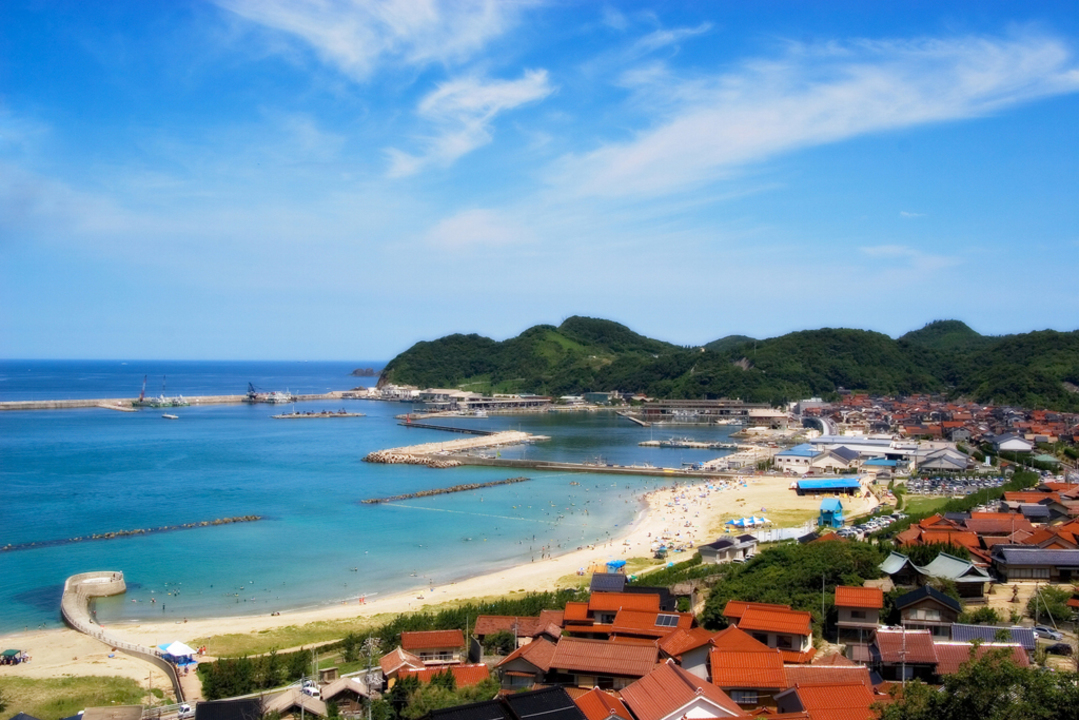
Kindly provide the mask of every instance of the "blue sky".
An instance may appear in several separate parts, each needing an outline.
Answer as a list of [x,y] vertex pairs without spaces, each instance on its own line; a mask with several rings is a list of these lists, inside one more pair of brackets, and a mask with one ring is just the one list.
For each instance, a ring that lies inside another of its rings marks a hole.
[[498,339],[575,314],[615,319],[646,335],[689,346],[737,332],[763,338],[809,327],[858,327],[899,335],[934,319],[959,318],[984,334],[1079,328],[1079,15],[1074,3],[549,2],[296,0],[53,2],[0,3],[0,356],[70,358],[388,359],[417,340],[474,331]]

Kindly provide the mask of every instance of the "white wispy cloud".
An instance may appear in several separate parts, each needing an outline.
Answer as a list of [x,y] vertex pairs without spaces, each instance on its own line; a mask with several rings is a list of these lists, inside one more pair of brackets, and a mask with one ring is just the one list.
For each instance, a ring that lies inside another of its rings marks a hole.
[[727,176],[744,166],[798,148],[834,142],[864,134],[983,115],[1030,100],[1079,90],[1079,72],[1068,48],[1058,39],[1029,33],[1005,39],[978,37],[815,45],[791,44],[780,58],[747,62],[733,72],[681,80],[660,69],[631,76],[641,92],[648,92],[648,78],[655,78],[654,94],[664,99],[661,116],[629,142],[608,144],[586,154],[565,157],[553,180],[571,192],[589,195],[660,195],[690,188]]
[[417,113],[436,128],[437,133],[421,141],[422,150],[418,155],[391,148],[386,151],[390,161],[389,176],[396,177],[411,175],[430,164],[446,166],[462,156],[491,141],[491,124],[499,113],[545,98],[554,91],[546,70],[527,70],[519,80],[487,80],[474,77],[460,78],[443,83],[420,102]]
[[880,245],[859,248],[861,252],[868,257],[889,260],[899,267],[925,273],[941,270],[961,264],[961,260],[957,257],[928,253],[912,247],[901,245]]
[[489,0],[217,0],[219,5],[248,20],[299,38],[313,49],[322,59],[358,81],[367,80],[381,63],[400,63],[414,65],[459,62],[467,59],[513,25],[519,9],[528,3],[506,3]]
[[640,38],[634,45],[635,50],[642,52],[651,52],[661,48],[676,45],[686,39],[706,33],[713,27],[711,23],[705,22],[695,27],[685,27],[668,29],[664,28],[658,29]]
[[899,213],[900,217],[907,219],[913,219],[925,217],[925,213],[921,213],[906,211],[900,211]]
[[509,218],[502,212],[486,209],[472,209],[455,214],[440,221],[427,233],[426,240],[428,244],[444,250],[458,250],[483,246],[492,247],[529,242],[534,239],[529,231]]

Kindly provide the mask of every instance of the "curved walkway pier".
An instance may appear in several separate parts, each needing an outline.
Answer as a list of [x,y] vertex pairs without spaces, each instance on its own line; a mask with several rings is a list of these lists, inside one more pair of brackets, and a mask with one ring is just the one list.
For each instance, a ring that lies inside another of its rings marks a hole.
[[66,579],[61,604],[61,612],[65,621],[73,628],[129,655],[151,663],[166,673],[172,683],[177,702],[184,702],[184,693],[175,667],[163,659],[157,649],[127,642],[111,636],[104,628],[94,622],[89,612],[89,602],[94,598],[121,594],[126,592],[126,584],[122,571],[99,571],[74,575]]

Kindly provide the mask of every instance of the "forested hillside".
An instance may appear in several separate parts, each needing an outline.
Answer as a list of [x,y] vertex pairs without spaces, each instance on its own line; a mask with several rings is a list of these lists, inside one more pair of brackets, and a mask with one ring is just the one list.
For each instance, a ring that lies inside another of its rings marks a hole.
[[812,396],[833,396],[841,388],[878,394],[945,393],[981,402],[1079,411],[1079,332],[1044,331],[999,337],[981,336],[960,321],[937,321],[895,340],[881,333],[848,329],[825,329],[796,332],[762,341],[734,335],[698,347],[684,348],[642,336],[620,324],[599,319],[571,317],[559,326],[539,325],[501,343],[478,335],[455,335],[417,344],[390,361],[379,381],[430,387],[457,387],[483,392],[530,392],[554,395],[607,390],[633,391],[664,398],[730,398],[777,403]]

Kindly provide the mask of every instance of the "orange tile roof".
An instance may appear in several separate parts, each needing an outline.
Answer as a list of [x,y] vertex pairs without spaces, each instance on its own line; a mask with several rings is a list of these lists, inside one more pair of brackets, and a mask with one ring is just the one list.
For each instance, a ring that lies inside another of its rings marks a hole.
[[503,631],[513,633],[515,632],[518,637],[528,637],[531,631],[539,621],[539,617],[504,616],[482,615],[476,618],[473,633],[481,637]]
[[848,659],[843,655],[838,652],[833,652],[818,659],[814,664],[815,667],[826,666],[843,666],[847,667],[856,666],[856,663]]
[[610,718],[620,718],[624,720],[634,720],[622,701],[598,688],[594,688],[574,699],[575,703],[588,720],[606,720]]
[[767,645],[754,638],[739,627],[733,625],[713,635],[712,644],[717,649],[732,651],[760,651],[769,649]]
[[967,529],[982,535],[1006,535],[1017,530],[1032,531],[1034,527],[1026,518],[1018,514],[1003,514],[994,518],[971,518],[964,523]]
[[658,658],[658,649],[653,644],[643,645],[574,638],[563,636],[556,645],[551,662],[551,668],[585,674],[597,674],[627,677],[641,677],[649,673],[656,665]]
[[877,699],[867,687],[860,683],[838,683],[827,685],[796,686],[796,691],[802,706],[813,720],[869,720],[876,717],[876,713],[869,708]]
[[713,633],[701,627],[684,630],[679,628],[659,640],[659,647],[667,656],[677,657],[688,651],[701,647],[709,643],[713,637]]
[[883,608],[883,592],[880,588],[868,587],[837,586],[835,590],[835,605],[842,607],[870,608],[879,609]]
[[456,649],[464,647],[465,643],[462,631],[458,629],[451,630],[419,631],[406,631],[401,633],[401,645],[405,650],[412,651],[423,649],[442,648],[451,648]]
[[873,687],[868,668],[864,666],[851,664],[852,665],[789,665],[784,667],[787,687],[798,685],[806,686],[839,683],[843,684],[859,682],[868,687]]
[[420,658],[404,650],[399,646],[382,657],[379,662],[381,668],[384,676],[389,677],[394,676],[397,672],[403,668],[423,668],[424,664]]
[[971,547],[980,547],[980,540],[977,534],[972,531],[944,530],[923,530],[918,541],[922,544],[933,544],[937,543],[958,545],[970,548]]
[[778,650],[750,651],[730,651],[713,649],[709,656],[712,682],[720,688],[737,689],[782,689],[787,687],[786,676],[784,672],[783,658]]
[[589,622],[588,611],[588,603],[575,601],[571,601],[566,603],[564,614],[564,622]]
[[767,631],[805,636],[811,635],[811,614],[807,612],[753,604],[745,609],[737,625],[742,629],[749,631]]
[[550,669],[556,645],[543,638],[539,638],[522,646],[498,663],[497,667],[501,667],[519,658],[526,661],[545,673]]
[[805,664],[810,663],[816,654],[816,650],[811,647],[808,650],[801,652],[790,650],[780,650],[780,653],[785,663],[794,664]]
[[735,717],[749,717],[746,713],[718,687],[692,674],[668,660],[644,677],[621,690],[622,698],[638,720],[660,720],[674,713],[698,698],[703,698]]
[[660,595],[639,593],[616,593],[598,592],[591,595],[588,602],[588,612],[608,612],[626,609],[650,611],[660,611]]
[[[684,613],[630,610],[624,609],[617,612],[611,628],[612,633],[617,632],[639,634],[644,634],[657,638],[663,637],[676,628],[687,630],[694,624],[694,617],[692,613]],[[675,625],[659,624],[662,618],[664,622],[674,621]]]
[[447,671],[451,672],[458,688],[470,687],[478,684],[490,676],[487,664],[469,664],[467,665],[453,665],[436,668],[410,669],[402,669],[397,676],[403,678],[410,676],[416,676],[422,684],[429,683],[435,675]]
[[782,609],[790,609],[790,605],[783,605],[763,603],[755,603],[747,601],[737,600],[729,600],[724,609],[723,615],[728,618],[740,619],[746,608],[752,605]]

